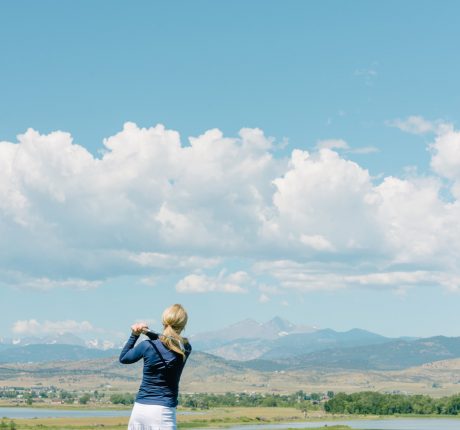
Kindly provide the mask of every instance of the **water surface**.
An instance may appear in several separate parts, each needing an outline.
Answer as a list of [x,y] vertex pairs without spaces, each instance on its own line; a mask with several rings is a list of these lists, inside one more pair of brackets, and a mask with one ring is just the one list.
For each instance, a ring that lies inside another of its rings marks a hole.
[[96,410],[86,409],[82,410],[50,409],[34,408],[12,407],[0,407],[0,417],[6,417],[11,419],[28,418],[64,418],[68,417],[72,418],[91,417],[106,417],[129,416],[132,410]]
[[[304,429],[343,424],[359,430],[460,430],[460,418],[388,418],[390,419],[368,420],[344,420],[336,421],[328,420],[312,422],[297,422],[277,424],[263,424],[239,425],[226,428],[226,430],[279,430],[289,428]],[[29,418],[71,418],[94,417],[127,417],[131,414],[131,409],[119,410],[100,410],[86,409],[78,410],[30,408],[16,407],[0,407],[0,417],[6,417],[12,419]],[[179,415],[197,414],[198,416],[204,412],[191,412],[179,411]]]
[[291,428],[295,428],[299,429],[338,425],[347,425],[354,429],[367,430],[460,430],[460,419],[454,418],[392,418],[383,420],[352,420],[330,421],[304,422],[298,422],[278,424],[245,425],[229,427],[225,430],[273,430]]
[[[112,409],[108,410],[94,409],[53,409],[35,408],[13,407],[0,407],[0,419],[3,417],[13,419],[18,419],[23,418],[27,419],[36,418],[71,418],[94,417],[128,417],[131,413],[131,409],[120,410]],[[203,412],[178,411],[177,415],[201,415],[205,413]]]

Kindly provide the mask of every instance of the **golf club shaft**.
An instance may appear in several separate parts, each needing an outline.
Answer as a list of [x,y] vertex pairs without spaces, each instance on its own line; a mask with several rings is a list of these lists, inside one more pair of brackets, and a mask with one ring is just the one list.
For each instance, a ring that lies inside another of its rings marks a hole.
[[150,338],[149,334],[154,336],[154,339],[156,339],[160,336],[162,336],[171,340],[179,344],[180,349],[185,352],[185,348],[183,344],[179,339],[166,335],[156,332],[148,328],[142,332]]

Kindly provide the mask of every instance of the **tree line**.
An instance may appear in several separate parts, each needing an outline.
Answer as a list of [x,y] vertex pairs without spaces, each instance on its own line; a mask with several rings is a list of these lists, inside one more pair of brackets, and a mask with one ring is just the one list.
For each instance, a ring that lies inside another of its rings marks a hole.
[[307,393],[299,391],[291,394],[249,393],[231,393],[219,394],[205,393],[183,394],[179,395],[179,404],[184,407],[198,409],[206,409],[214,407],[236,406],[249,407],[298,407],[304,409],[309,408],[313,405],[318,403],[325,398],[333,397],[334,393],[330,390],[327,394],[319,393]]
[[331,399],[324,403],[324,411],[331,413],[358,414],[393,415],[394,414],[417,414],[426,415],[430,414],[445,415],[458,415],[460,412],[460,394],[450,396],[436,399],[426,395],[383,394],[376,392],[359,392],[351,394],[338,393]]
[[[55,387],[51,386],[52,387],[44,387],[32,389],[19,387],[17,388],[11,388],[0,390],[0,399],[6,399],[10,400],[17,399],[23,399],[27,405],[31,405],[38,401],[43,401],[47,399],[56,400],[60,400],[64,403],[68,404],[72,404],[77,402],[83,405],[85,405],[92,400],[97,401],[101,400],[106,395],[102,392],[96,390],[92,392],[75,392],[64,390],[59,390]],[[0,424],[0,429],[3,429],[2,424]]]
[[[183,407],[193,409],[207,409],[215,407],[229,407],[233,406],[248,407],[294,407],[304,411],[322,409],[329,413],[375,415],[409,414],[432,415],[460,415],[460,394],[439,398],[433,398],[427,395],[414,395],[381,393],[369,391],[350,394],[340,393],[335,394],[332,390],[325,393],[307,393],[302,390],[291,394],[257,393],[231,393],[219,394],[207,393],[179,394],[179,404]],[[104,393],[84,393],[79,395],[64,390],[56,391],[48,396],[58,398],[65,403],[79,402],[81,404],[87,404],[91,399],[100,400],[104,397]],[[131,393],[113,393],[107,400],[114,404],[130,405],[134,404],[135,396]],[[0,397],[12,397],[17,395],[17,391],[0,392]],[[22,393],[26,401],[31,393]],[[1,423],[0,429],[5,427],[6,423]]]

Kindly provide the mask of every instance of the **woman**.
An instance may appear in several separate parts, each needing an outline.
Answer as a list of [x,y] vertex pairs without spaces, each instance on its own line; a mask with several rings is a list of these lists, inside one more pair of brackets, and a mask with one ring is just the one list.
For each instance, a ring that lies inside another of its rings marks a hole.
[[[119,359],[121,363],[129,364],[144,358],[143,377],[136,399],[128,425],[128,430],[160,430],[165,429],[176,430],[176,410],[178,394],[178,387],[181,374],[187,359],[192,349],[190,343],[180,335],[186,325],[188,316],[184,308],[179,303],[166,308],[162,315],[162,321],[164,329],[163,334],[159,335],[148,331],[146,323],[138,323],[131,326],[132,333],[121,353]],[[142,333],[148,334],[149,339],[141,342],[135,346],[137,340]]]

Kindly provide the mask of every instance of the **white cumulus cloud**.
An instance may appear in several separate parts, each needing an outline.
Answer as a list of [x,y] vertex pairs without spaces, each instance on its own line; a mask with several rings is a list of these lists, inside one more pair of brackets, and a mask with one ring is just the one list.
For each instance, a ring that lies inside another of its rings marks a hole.
[[341,139],[331,139],[327,140],[321,140],[317,142],[316,147],[318,149],[349,149],[349,146],[346,141],[345,141]]
[[215,266],[220,263],[220,259],[211,257],[207,258],[198,256],[184,256],[160,253],[156,252],[143,252],[137,253],[130,254],[128,258],[139,265],[148,267],[164,269],[176,269],[181,268],[188,269],[210,268]]
[[13,285],[17,288],[24,290],[28,290],[47,291],[57,289],[65,289],[85,291],[97,288],[101,285],[101,281],[97,280],[93,280],[73,278],[63,278],[36,277],[26,276],[21,273],[7,273],[2,273],[3,277],[2,281],[0,281],[0,285]]
[[28,320],[19,320],[14,323],[12,328],[12,332],[18,335],[45,335],[71,333],[83,333],[92,332],[96,330],[89,321],[64,320],[60,321],[51,321],[47,320],[40,322],[34,319],[30,319]]
[[255,273],[263,274],[272,276],[284,290],[294,290],[303,292],[347,289],[356,288],[388,289],[398,294],[405,289],[417,286],[442,287],[451,292],[460,291],[460,273],[446,273],[441,271],[419,270],[367,272],[346,265],[301,263],[290,260],[279,260],[277,261],[260,261],[254,267]]
[[436,173],[442,177],[452,181],[452,192],[455,198],[458,200],[460,199],[460,132],[451,130],[436,137],[435,142],[430,147],[432,152],[431,167]]
[[405,119],[396,119],[391,121],[387,121],[387,125],[397,128],[403,131],[408,133],[420,135],[429,133],[442,134],[452,130],[452,125],[444,121],[440,120],[430,121],[420,116],[413,115],[408,117]]
[[247,292],[246,286],[251,281],[247,273],[242,271],[227,274],[223,271],[214,277],[201,274],[190,274],[179,281],[176,286],[176,290],[181,293],[199,293],[214,292],[237,293],[243,293]]
[[[275,156],[279,145],[259,129],[242,128],[236,137],[227,137],[216,128],[184,141],[178,132],[160,125],[143,129],[128,121],[121,131],[103,141],[103,150],[98,158],[73,141],[69,133],[58,131],[45,135],[31,129],[18,136],[18,142],[0,142],[0,236],[5,246],[0,246],[1,284],[44,290],[59,288],[88,289],[97,287],[108,277],[135,275],[145,282],[159,284],[158,277],[165,273],[175,273],[178,292],[243,292],[261,282],[254,278],[258,262],[272,261],[270,275],[280,288],[324,289],[349,288],[354,284],[378,289],[379,283],[351,281],[350,277],[386,273],[399,273],[401,264],[415,275],[426,271],[432,274],[431,282],[453,291],[457,289],[457,264],[460,254],[460,135],[450,124],[414,116],[393,122],[394,126],[411,133],[434,133],[427,155],[431,157],[431,170],[423,175],[374,177],[361,165],[342,156],[337,150],[355,151],[342,139],[320,141],[316,149],[310,152],[295,149],[287,156]],[[358,273],[342,270],[331,273],[324,267],[313,270],[304,264],[318,262],[347,262],[368,268]],[[223,270],[230,258],[254,263],[254,271],[234,269],[234,274]],[[400,284],[403,280],[394,275],[389,283]],[[279,261],[289,261],[288,267],[281,270]],[[271,293],[260,291],[269,298]]]
[[330,251],[335,249],[345,252],[358,248],[373,248],[382,235],[376,224],[373,185],[368,171],[352,161],[343,159],[335,152],[328,149],[323,149],[314,154],[297,150],[293,151],[288,169],[283,176],[273,181],[277,189],[272,198],[276,209],[276,216],[272,221],[280,238],[289,239],[290,244],[302,244],[303,251],[313,250],[322,251]]

